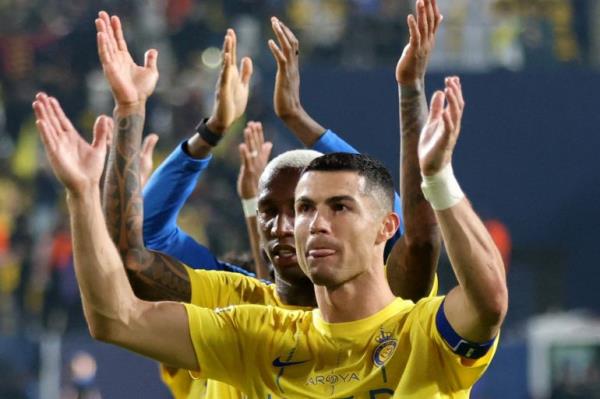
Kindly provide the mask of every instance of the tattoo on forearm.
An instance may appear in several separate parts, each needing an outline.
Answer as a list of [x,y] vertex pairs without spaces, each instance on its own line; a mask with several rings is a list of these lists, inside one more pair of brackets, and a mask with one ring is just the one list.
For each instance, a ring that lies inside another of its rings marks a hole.
[[188,276],[182,264],[164,254],[153,252],[146,249],[143,240],[143,203],[139,170],[139,161],[144,119],[143,115],[132,114],[125,116],[115,115],[116,129],[109,157],[109,164],[105,180],[104,195],[104,205],[108,228],[126,266],[127,273],[135,293],[138,297],[148,300],[164,300],[187,301],[191,300],[191,289]]
[[[418,157],[418,144],[421,131],[427,120],[428,109],[424,89],[417,87],[403,87],[401,89],[400,101],[402,106],[400,110],[402,135],[401,140],[401,169],[400,174],[402,178],[402,182],[401,189],[402,193],[404,214],[409,216],[405,222],[409,224],[414,218],[410,217],[419,205],[426,201],[420,188],[421,180],[421,176]],[[434,218],[433,211],[431,211],[431,218]]]

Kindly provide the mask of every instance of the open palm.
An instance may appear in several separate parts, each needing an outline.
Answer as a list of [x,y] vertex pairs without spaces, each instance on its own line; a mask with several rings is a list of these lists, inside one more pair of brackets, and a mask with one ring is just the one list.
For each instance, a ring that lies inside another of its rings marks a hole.
[[[444,92],[438,90],[432,97],[429,116],[426,124],[423,128],[419,141],[418,152],[419,160],[422,173],[426,176],[434,175],[450,162],[455,145],[460,132],[461,122],[464,106],[464,102],[459,79],[456,77],[446,78],[446,88]],[[443,106],[447,99],[447,107]]]
[[248,100],[249,92],[249,83],[252,72],[252,63],[249,57],[243,57],[239,70],[236,64],[237,60],[237,39],[234,31],[229,29],[224,39],[222,61],[222,69],[216,86],[215,103],[213,113],[213,121],[218,126],[219,130],[225,131],[237,119],[245,112]]
[[150,50],[146,52],[144,65],[140,66],[135,63],[128,50],[119,17],[115,16],[110,17],[107,13],[102,11],[96,21],[98,50],[104,73],[110,85],[117,104],[123,105],[136,104],[145,100],[154,92],[159,75],[157,65],[157,50]]
[[100,116],[97,120],[94,129],[94,141],[89,145],[78,133],[64,113],[57,100],[40,92],[36,97],[33,106],[36,116],[36,124],[53,171],[66,188],[74,192],[79,192],[99,184],[102,174],[105,160],[107,135],[111,128],[109,124],[109,118]]

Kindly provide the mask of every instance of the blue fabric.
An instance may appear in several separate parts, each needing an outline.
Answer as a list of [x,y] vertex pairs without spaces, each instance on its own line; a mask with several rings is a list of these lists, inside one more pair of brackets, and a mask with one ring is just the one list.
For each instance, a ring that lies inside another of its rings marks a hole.
[[450,347],[454,353],[466,358],[473,359],[478,359],[484,356],[494,344],[495,338],[483,343],[476,343],[468,341],[459,336],[450,324],[446,317],[444,309],[445,298],[438,310],[436,317],[436,326],[440,334]]
[[[328,129],[311,148],[324,154],[336,152],[359,153],[357,150],[332,131]],[[394,245],[404,232],[404,226],[402,216],[401,200],[398,193],[394,193],[394,212],[397,213],[400,218],[400,227],[392,238],[386,243],[384,257],[386,260]]]
[[209,249],[197,242],[177,226],[177,218],[181,209],[195,188],[199,178],[210,162],[212,156],[199,160],[191,158],[183,149],[184,142],[177,147],[152,175],[146,185],[143,192],[144,202],[144,218],[143,227],[144,241],[147,248],[164,253],[175,258],[193,268],[211,270],[224,270],[254,276],[254,274],[238,266],[219,261]]

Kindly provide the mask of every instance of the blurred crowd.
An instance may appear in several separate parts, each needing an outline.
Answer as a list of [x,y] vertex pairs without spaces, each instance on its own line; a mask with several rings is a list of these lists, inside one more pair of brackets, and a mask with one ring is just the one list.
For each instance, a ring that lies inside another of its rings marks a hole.
[[[160,139],[156,163],[181,140],[189,136],[198,120],[209,114],[219,61],[219,50],[225,30],[233,26],[239,37],[239,54],[252,56],[256,67],[247,118],[262,120],[277,151],[295,145],[272,133],[278,129],[268,96],[275,66],[265,41],[272,36],[268,16],[277,15],[290,25],[300,38],[302,63],[311,65],[353,68],[389,67],[395,63],[407,36],[405,19],[414,2],[406,0],[202,0],[124,1],[106,0],[69,2],[56,0],[0,1],[0,335],[11,335],[29,323],[60,330],[81,325],[78,292],[72,269],[71,247],[64,196],[50,172],[40,148],[30,106],[35,92],[42,89],[57,97],[82,134],[89,135],[95,115],[111,112],[112,100],[99,66],[93,21],[98,10],[106,9],[123,17],[129,30],[125,33],[139,61],[145,49],[152,47],[159,49],[160,84],[148,107],[147,132],[158,132]],[[447,67],[477,71],[501,68],[515,70],[567,66],[596,67],[599,30],[590,21],[600,13],[600,2],[581,0],[437,0],[445,16],[431,70]],[[220,146],[215,160],[181,216],[181,224],[200,241],[209,245],[217,254],[247,249],[247,241],[234,185],[238,167],[237,146],[243,119],[228,137],[229,145]]]

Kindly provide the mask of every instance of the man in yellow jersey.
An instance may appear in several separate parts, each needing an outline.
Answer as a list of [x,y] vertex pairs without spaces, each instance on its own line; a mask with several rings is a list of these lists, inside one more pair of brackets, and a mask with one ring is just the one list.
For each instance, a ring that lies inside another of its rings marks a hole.
[[[295,246],[302,269],[315,285],[315,294],[319,308],[312,311],[290,310],[270,306],[238,305],[214,310],[175,302],[149,302],[135,297],[124,270],[123,263],[108,233],[102,212],[98,185],[102,172],[106,147],[106,135],[97,135],[90,146],[66,123],[56,101],[40,93],[34,104],[38,125],[52,168],[66,188],[73,235],[75,265],[87,322],[93,337],[126,348],[175,367],[193,370],[203,377],[221,380],[256,398],[384,397],[419,398],[464,398],[491,360],[497,341],[497,336],[507,308],[507,291],[502,259],[489,234],[460,189],[451,169],[451,158],[460,129],[464,103],[458,78],[447,78],[445,91],[433,94],[430,113],[419,142],[419,160],[423,178],[423,192],[434,209],[459,285],[445,297],[426,298],[416,304],[394,297],[386,281],[382,265],[385,242],[398,229],[399,217],[391,211],[393,189],[389,173],[379,163],[359,154],[331,154],[315,159],[301,176],[295,192]],[[99,35],[101,46],[106,37]]]
[[[139,226],[140,206],[128,206],[139,202],[139,195],[131,185],[138,186],[137,179],[125,179],[135,173],[136,136],[131,132],[136,129],[140,135],[142,123],[135,115],[143,115],[143,109],[134,110],[134,118],[121,112],[125,107],[119,107],[116,116],[118,131],[114,142],[121,150],[112,155],[108,173],[106,193],[114,193],[106,202],[109,228],[114,241],[118,243],[134,292],[141,298],[150,300],[165,299],[184,301],[210,308],[245,303],[303,308],[316,306],[312,285],[298,267],[295,255],[293,231],[293,192],[301,170],[318,154],[307,152],[289,153],[272,163],[262,182],[259,203],[259,218],[264,248],[270,256],[277,271],[276,286],[270,285],[238,275],[193,271],[161,254],[152,253],[141,246]],[[417,162],[413,161],[418,182],[410,181],[403,172],[403,185],[410,184],[415,195],[408,195],[404,205],[409,215],[405,215],[406,234],[394,248],[390,264],[399,263],[411,278],[403,279],[398,274],[392,279],[394,283],[402,282],[395,293],[405,297],[415,297],[415,292],[428,292],[437,261],[436,239],[414,233],[427,211],[434,220],[430,207],[419,194],[420,175]],[[235,34],[228,32],[224,46],[224,55],[229,61],[224,63],[215,112],[206,124],[213,130],[224,131],[243,111],[245,100],[239,102],[240,92],[247,94],[248,62],[244,61],[238,76],[235,60]],[[419,2],[417,20],[423,25],[428,18],[433,22],[429,28],[421,26],[427,34],[418,44],[409,45],[416,54],[405,53],[402,58],[405,64],[402,69],[416,81],[422,81],[427,58],[440,17],[434,2]],[[231,389],[223,385],[203,380],[191,381],[186,370],[162,374],[176,396],[203,395],[222,398],[231,396]],[[419,109],[421,97],[415,95],[416,106],[406,107],[409,121],[412,113],[417,115],[404,131],[413,137],[413,142],[403,136],[404,151],[416,159],[416,143],[423,121],[413,121],[426,112],[426,104]],[[103,13],[100,17],[99,31],[107,33],[107,45],[118,53],[124,41],[118,20]],[[287,48],[281,43],[298,45],[292,33],[280,22],[274,19],[273,26],[281,46],[290,58],[284,63],[278,57],[278,68],[282,69],[298,59],[293,47]],[[279,110],[287,115],[290,126],[315,125],[314,121],[298,121],[286,111],[281,99],[289,97],[289,86],[278,70],[278,83],[276,89],[283,93],[275,100]],[[196,157],[207,157],[212,148],[196,135],[187,142],[187,150]],[[314,141],[323,133],[324,128],[316,128]],[[111,176],[120,176],[121,181],[111,185]],[[421,201],[429,210],[415,211]],[[120,207],[111,198],[128,201]],[[434,237],[437,228],[429,222],[426,229],[433,230]],[[123,170],[112,170],[115,165],[125,166]],[[284,71],[287,79],[293,79],[288,70]],[[119,208],[126,213],[118,216]],[[121,225],[116,225],[113,220],[121,221]],[[398,269],[391,265],[389,272]],[[419,256],[426,259],[419,262]]]

